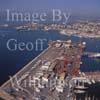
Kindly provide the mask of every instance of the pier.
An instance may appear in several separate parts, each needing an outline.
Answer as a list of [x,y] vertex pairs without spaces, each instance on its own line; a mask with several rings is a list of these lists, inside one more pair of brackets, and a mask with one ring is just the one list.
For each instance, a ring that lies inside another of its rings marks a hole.
[[85,52],[84,51],[83,56],[86,56],[92,58],[100,58],[100,53],[94,52]]
[[[77,92],[82,93],[89,87],[85,87],[85,84],[95,84],[96,82],[100,82],[99,76],[100,78],[100,72],[87,72],[85,73],[80,71],[80,67],[81,57],[83,54],[87,54],[89,55],[89,53],[85,53],[87,52],[84,53],[84,43],[76,44],[74,43],[70,40],[65,41],[57,40],[58,41],[53,41],[49,42],[49,47],[41,53],[41,54],[31,61],[25,66],[9,80],[3,84],[0,88],[0,97],[4,99],[5,100],[24,100],[25,97],[25,99],[34,100],[42,100],[40,99],[47,100],[76,100],[70,91],[73,91],[70,89],[78,89],[78,91],[76,90],[72,92],[79,93]],[[91,54],[93,54],[94,53],[90,53]],[[52,82],[53,84],[50,83]],[[55,83],[56,81],[56,85]]]

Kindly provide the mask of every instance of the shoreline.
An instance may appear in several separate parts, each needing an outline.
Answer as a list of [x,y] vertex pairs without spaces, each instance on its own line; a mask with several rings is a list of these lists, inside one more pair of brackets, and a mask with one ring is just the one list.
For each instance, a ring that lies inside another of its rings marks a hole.
[[69,36],[73,36],[81,38],[100,38],[100,36],[99,35],[95,36],[89,35],[90,36],[83,35],[79,34],[81,35],[77,35],[73,33],[73,35],[71,32],[71,34],[59,32],[61,35]]

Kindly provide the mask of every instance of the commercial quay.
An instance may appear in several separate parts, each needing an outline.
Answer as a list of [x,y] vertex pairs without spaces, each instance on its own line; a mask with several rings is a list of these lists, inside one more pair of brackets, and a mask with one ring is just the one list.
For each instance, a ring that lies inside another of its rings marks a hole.
[[[100,82],[99,75],[100,77],[100,72],[82,72],[80,69],[80,65],[82,64],[81,57],[87,55],[89,55],[91,58],[93,55],[93,53],[84,53],[84,50],[86,46],[86,44],[85,42],[77,43],[72,42],[74,41],[68,40],[64,41],[58,40],[56,41],[49,41],[49,47],[45,50],[38,56],[30,62],[22,69],[12,77],[0,87],[0,98],[2,98],[4,100],[98,100],[93,97],[92,98],[88,96],[87,91],[89,87],[89,85],[98,83]],[[81,94],[85,96],[82,98],[77,97],[77,94]]]

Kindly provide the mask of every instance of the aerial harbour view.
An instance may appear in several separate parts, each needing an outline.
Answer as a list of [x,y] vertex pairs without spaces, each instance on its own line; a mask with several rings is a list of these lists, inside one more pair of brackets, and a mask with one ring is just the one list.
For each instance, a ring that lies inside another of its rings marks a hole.
[[30,1],[25,0],[19,1],[14,0],[9,1],[5,0],[0,2],[0,9],[1,7],[0,14],[0,75],[1,73],[0,80],[0,100],[100,100],[100,12],[99,8],[100,0],[75,0],[77,1],[71,0],[58,0],[60,1],[54,0],[44,0],[43,2],[39,0],[28,0]]

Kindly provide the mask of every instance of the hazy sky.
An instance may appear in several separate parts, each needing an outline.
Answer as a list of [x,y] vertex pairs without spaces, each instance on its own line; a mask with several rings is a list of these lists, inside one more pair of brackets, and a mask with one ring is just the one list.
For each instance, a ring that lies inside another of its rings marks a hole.
[[87,13],[95,14],[99,15],[100,13],[100,0],[0,0],[0,8],[3,9],[16,9],[21,10],[19,9],[23,10],[27,10],[25,9],[29,10],[33,10],[31,11],[38,10],[43,10],[58,9],[62,9],[72,13],[84,13],[89,14]]

